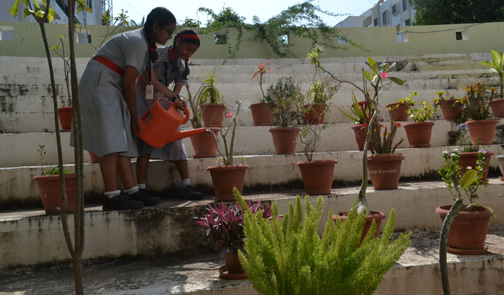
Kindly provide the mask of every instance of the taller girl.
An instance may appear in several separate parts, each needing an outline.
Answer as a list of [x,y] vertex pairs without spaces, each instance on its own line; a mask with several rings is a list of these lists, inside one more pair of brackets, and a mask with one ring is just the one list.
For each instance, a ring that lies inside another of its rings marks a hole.
[[[165,8],[157,7],[150,12],[142,29],[127,32],[116,35],[99,48],[94,57],[88,64],[80,80],[79,89],[82,116],[83,136],[83,148],[102,158],[99,163],[105,189],[103,211],[115,210],[138,209],[146,205],[153,205],[160,202],[159,198],[150,196],[138,190],[135,181],[130,158],[137,156],[137,148],[133,134],[138,130],[142,132],[137,114],[135,84],[137,77],[159,58],[156,48],[156,43],[164,44],[171,38],[176,27],[176,20],[173,14]],[[117,175],[125,188],[123,194],[119,189]]]

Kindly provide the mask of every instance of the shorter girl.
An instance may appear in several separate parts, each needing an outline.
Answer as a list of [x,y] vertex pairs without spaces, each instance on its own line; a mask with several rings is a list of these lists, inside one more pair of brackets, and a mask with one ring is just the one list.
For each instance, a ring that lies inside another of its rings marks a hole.
[[[162,99],[165,97],[171,98],[179,94],[183,86],[185,86],[189,74],[188,59],[197,51],[200,46],[200,40],[197,34],[191,30],[185,30],[178,33],[175,37],[172,46],[157,49],[160,59],[153,67],[151,74],[151,80],[154,90],[158,92],[156,96]],[[176,168],[181,178],[182,182],[179,192],[179,196],[185,199],[192,200],[202,199],[202,194],[194,189],[190,181],[187,160],[187,156],[183,142],[180,140],[170,143],[161,148],[157,149],[150,146],[138,138],[138,145],[139,155],[136,168],[137,176],[137,184],[140,189],[145,189],[146,185],[146,178],[149,162],[151,155],[155,158],[174,162]],[[144,95],[146,86],[150,78],[145,74],[137,80],[137,104],[138,116],[140,117],[149,109],[153,102],[146,99]],[[185,102],[176,99],[178,109],[183,109],[186,107]],[[173,90],[166,88],[173,82]],[[170,101],[167,105],[171,105]]]

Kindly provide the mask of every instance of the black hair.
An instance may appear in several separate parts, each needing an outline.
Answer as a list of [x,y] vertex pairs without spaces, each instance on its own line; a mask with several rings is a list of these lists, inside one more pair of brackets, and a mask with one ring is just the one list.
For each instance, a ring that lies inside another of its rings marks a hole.
[[[154,40],[152,40],[152,33],[154,24],[157,23],[160,28],[171,24],[176,23],[176,19],[172,12],[167,9],[163,7],[156,7],[148,14],[146,22],[144,24],[144,30],[149,47],[150,48],[154,49],[156,45]],[[149,50],[149,57],[152,62],[156,62],[159,56],[156,50]]]
[[[180,36],[188,34],[192,34],[198,36],[196,32],[192,30],[187,29],[181,31],[177,33],[173,41],[173,43],[172,47],[173,53],[176,51],[177,47],[177,39],[178,41]],[[180,40],[180,44],[187,43],[194,44],[198,46],[198,48],[201,44],[199,38],[183,38],[181,39]],[[169,62],[173,71],[178,71],[177,59],[169,59]],[[182,76],[185,80],[190,73],[189,67],[187,66],[188,60],[185,60],[185,68],[183,74],[182,72]]]

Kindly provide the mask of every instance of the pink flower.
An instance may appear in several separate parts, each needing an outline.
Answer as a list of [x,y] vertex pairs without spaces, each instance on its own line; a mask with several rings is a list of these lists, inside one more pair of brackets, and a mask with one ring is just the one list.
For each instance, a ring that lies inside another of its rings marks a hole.
[[383,79],[388,78],[389,75],[385,72],[384,72],[380,74],[382,78],[385,78]]
[[226,114],[226,118],[231,118],[233,116],[231,112],[230,112]]
[[396,126],[399,127],[401,127],[401,124],[398,122],[396,122]]

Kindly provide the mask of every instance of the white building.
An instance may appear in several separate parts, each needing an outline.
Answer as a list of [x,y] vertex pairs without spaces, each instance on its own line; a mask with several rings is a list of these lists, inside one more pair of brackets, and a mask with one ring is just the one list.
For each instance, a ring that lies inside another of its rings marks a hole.
[[410,26],[416,11],[410,7],[408,0],[380,0],[371,8],[359,16],[350,16],[335,26],[336,27],[372,27],[395,26]]
[[[102,25],[101,17],[103,12],[108,10],[111,16],[112,14],[112,7],[111,0],[85,0],[88,7],[93,11],[90,15],[88,12],[81,12],[76,15],[77,22],[83,25],[85,21],[86,25]],[[19,12],[17,17],[13,17],[9,11],[9,10],[14,4],[14,0],[0,0],[0,21],[36,22],[32,16],[25,18],[23,10],[26,8],[20,0]],[[67,8],[68,0],[52,0],[50,3],[51,8],[55,11],[55,17],[52,23],[59,24],[68,24]],[[42,5],[43,5],[42,1],[37,1]]]

